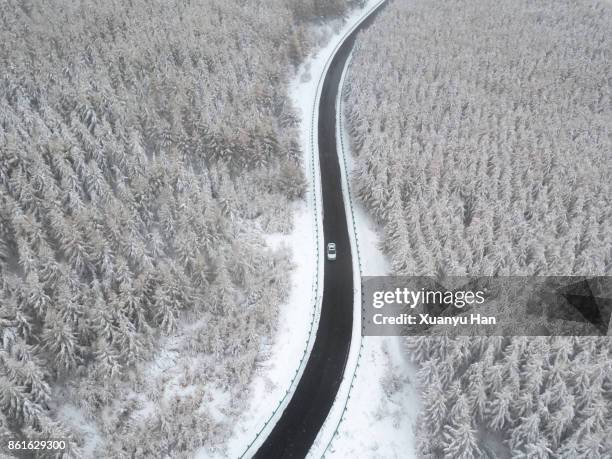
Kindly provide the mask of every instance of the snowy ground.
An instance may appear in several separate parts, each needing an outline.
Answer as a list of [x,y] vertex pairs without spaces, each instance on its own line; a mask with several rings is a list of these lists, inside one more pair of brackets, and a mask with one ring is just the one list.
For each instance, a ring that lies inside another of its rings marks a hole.
[[[345,379],[349,382],[350,398],[344,400],[338,399],[336,404],[345,410],[340,422],[331,419],[326,423],[311,452],[311,457],[322,457],[407,458],[415,457],[413,426],[420,406],[413,381],[415,369],[406,360],[400,348],[401,342],[399,337],[362,337],[355,333],[353,345],[356,349],[360,339],[361,353],[354,379],[347,373]],[[358,202],[353,201],[352,210],[349,202],[350,186],[346,179],[353,167],[353,162],[348,147],[348,137],[341,117],[338,123],[338,135],[343,137],[338,146],[339,154],[345,155],[340,161],[344,181],[343,188],[346,199],[347,215],[355,221],[356,234],[352,236],[353,253],[357,252],[362,275],[387,275],[390,270],[389,262],[378,247],[380,238],[377,226]],[[337,111],[342,117],[342,100],[339,96]],[[360,294],[355,309],[361,308]],[[354,226],[349,223],[349,230]],[[359,267],[357,263],[355,273]]]

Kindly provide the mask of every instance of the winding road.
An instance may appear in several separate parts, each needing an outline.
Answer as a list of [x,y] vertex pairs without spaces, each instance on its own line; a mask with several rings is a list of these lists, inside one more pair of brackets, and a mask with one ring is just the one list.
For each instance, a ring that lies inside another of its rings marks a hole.
[[342,73],[358,32],[369,25],[384,3],[382,3],[351,33],[347,36],[334,55],[330,64],[322,86],[319,106],[318,135],[319,156],[323,202],[323,221],[325,245],[332,241],[336,243],[338,256],[336,261],[325,261],[323,293],[320,319],[314,344],[302,376],[291,399],[271,433],[260,447],[254,457],[263,459],[278,458],[304,458],[311,447],[333,404],[342,379],[350,349],[353,322],[353,274],[350,242],[343,198],[339,160],[336,148],[336,101]]

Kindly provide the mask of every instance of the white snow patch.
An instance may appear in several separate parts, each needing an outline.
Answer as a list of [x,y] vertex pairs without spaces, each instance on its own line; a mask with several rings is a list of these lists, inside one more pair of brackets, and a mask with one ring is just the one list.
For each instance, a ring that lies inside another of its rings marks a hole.
[[81,451],[83,457],[93,457],[94,449],[103,441],[95,424],[85,417],[82,410],[71,403],[63,403],[58,409],[58,417],[76,428],[83,437],[84,443],[83,447]]
[[400,346],[400,339],[396,337],[364,337],[362,354],[344,420],[340,425],[325,457],[334,458],[356,457],[365,458],[394,458],[411,459],[416,457],[414,434],[415,420],[419,409],[419,401],[414,385],[414,367],[407,363]]

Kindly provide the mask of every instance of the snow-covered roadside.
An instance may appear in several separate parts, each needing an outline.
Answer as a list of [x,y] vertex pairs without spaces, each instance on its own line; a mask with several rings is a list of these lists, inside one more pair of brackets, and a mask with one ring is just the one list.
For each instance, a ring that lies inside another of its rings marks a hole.
[[[318,98],[320,86],[327,64],[335,49],[345,36],[380,0],[369,0],[363,9],[352,12],[336,35],[330,38],[326,46],[320,49],[302,64],[290,85],[290,95],[300,119],[299,132],[308,191],[306,202],[296,206],[294,217],[294,231],[289,235],[272,235],[267,239],[271,246],[276,247],[283,244],[290,248],[296,268],[292,273],[292,290],[287,304],[281,307],[278,331],[268,359],[266,369],[254,378],[251,384],[251,403],[244,416],[237,420],[232,437],[227,446],[226,454],[230,457],[248,457],[253,455],[273,428],[293,394],[313,345],[320,314],[324,260],[321,254],[323,244],[322,203],[317,139]],[[210,457],[210,450],[207,455],[201,454],[201,458]]]
[[[316,326],[314,314],[318,300],[316,278],[322,269],[318,269],[316,253],[319,244],[316,234],[315,205],[311,191],[306,202],[295,203],[292,233],[288,235],[276,234],[267,236],[267,243],[273,248],[287,246],[291,251],[295,267],[291,274],[291,291],[287,303],[281,306],[277,332],[270,347],[268,356],[250,384],[250,405],[235,422],[232,434],[221,457],[237,458],[251,455],[265,438],[277,416],[288,402],[301,373],[302,363],[306,359],[316,332]],[[202,450],[197,458],[211,458],[210,451]]]
[[[416,457],[415,453],[413,427],[419,407],[419,402],[415,387],[415,369],[407,361],[401,351],[401,339],[397,337],[360,337],[359,330],[353,337],[353,348],[362,347],[354,378],[347,370],[345,378],[349,390],[341,390],[333,410],[340,412],[341,422],[327,422],[317,438],[316,449],[311,450],[312,457],[362,457],[407,458]],[[361,271],[361,275],[387,275],[390,271],[390,263],[379,248],[378,227],[358,201],[350,202],[350,184],[347,179],[354,167],[354,161],[348,149],[349,142],[343,119],[343,98],[340,90],[337,104],[337,134],[344,193],[347,218],[354,220],[349,223],[349,231],[355,230],[351,237],[353,256],[357,266],[355,272]],[[360,327],[361,294],[360,286],[356,284],[357,290],[355,305],[356,319]],[[350,66],[350,57],[341,79],[341,89]],[[341,396],[347,396],[343,403]]]

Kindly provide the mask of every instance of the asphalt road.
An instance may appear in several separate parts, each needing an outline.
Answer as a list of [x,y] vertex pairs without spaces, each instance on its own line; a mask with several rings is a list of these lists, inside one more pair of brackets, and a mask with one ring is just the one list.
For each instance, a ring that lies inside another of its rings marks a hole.
[[263,459],[290,458],[305,458],[332,406],[345,369],[351,343],[353,311],[353,278],[351,250],[343,199],[339,161],[336,146],[336,100],[342,73],[358,32],[372,21],[377,9],[344,42],[334,56],[323,84],[319,108],[318,137],[324,215],[323,219],[325,246],[332,241],[337,244],[337,261],[325,261],[323,293],[321,315],[313,348],[295,392],[278,422],[254,457]]

